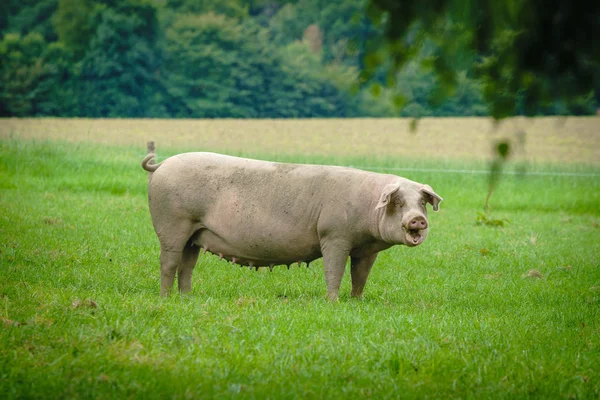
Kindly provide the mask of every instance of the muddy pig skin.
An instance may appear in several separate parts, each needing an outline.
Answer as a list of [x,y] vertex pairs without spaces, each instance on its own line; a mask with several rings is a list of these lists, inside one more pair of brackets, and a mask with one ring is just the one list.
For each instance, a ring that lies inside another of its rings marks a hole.
[[323,257],[328,300],[336,300],[348,257],[351,261],[352,296],[361,296],[370,271],[379,252],[395,245],[418,246],[425,240],[429,227],[426,206],[429,202],[436,212],[442,199],[430,186],[393,175],[375,173],[344,167],[290,164],[261,161],[205,152],[186,153],[173,156],[158,164],[154,164],[154,144],[149,142],[149,153],[142,162],[142,167],[149,172],[148,185],[149,206],[153,224],[160,243],[161,295],[166,296],[171,290],[177,272],[179,291],[191,291],[192,272],[202,249],[237,264],[256,268],[305,263]]

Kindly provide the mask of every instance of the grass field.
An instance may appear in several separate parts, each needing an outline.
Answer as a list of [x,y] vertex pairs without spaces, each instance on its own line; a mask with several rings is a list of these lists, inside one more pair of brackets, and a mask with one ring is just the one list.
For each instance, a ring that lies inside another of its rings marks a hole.
[[[526,162],[528,170],[553,174],[504,175],[492,197],[490,219],[507,221],[503,227],[475,223],[487,194],[487,175],[474,173],[449,173],[436,170],[486,169],[485,156],[448,153],[448,148],[488,151],[496,135],[475,142],[477,120],[440,121],[444,128],[426,130],[435,120],[422,121],[416,135],[405,130],[381,144],[382,126],[407,121],[289,121],[264,121],[266,136],[259,136],[259,122],[227,121],[198,121],[205,129],[196,136],[184,136],[194,121],[0,120],[0,398],[233,398],[284,399],[307,398],[600,398],[600,132],[597,119],[587,118],[562,121],[542,120],[533,124],[578,130],[561,134],[542,129],[528,137],[517,162]],[[345,275],[338,303],[327,303],[321,260],[307,268],[276,268],[273,272],[234,267],[210,254],[201,258],[194,273],[192,294],[159,298],[159,248],[147,208],[145,172],[139,167],[147,139],[156,139],[160,159],[183,150],[217,150],[267,159],[373,167],[382,172],[408,167],[402,176],[430,184],[444,199],[439,213],[430,213],[431,231],[426,243],[414,249],[396,246],[380,254],[361,300],[351,299],[349,273]],[[411,154],[408,141],[422,142]]]

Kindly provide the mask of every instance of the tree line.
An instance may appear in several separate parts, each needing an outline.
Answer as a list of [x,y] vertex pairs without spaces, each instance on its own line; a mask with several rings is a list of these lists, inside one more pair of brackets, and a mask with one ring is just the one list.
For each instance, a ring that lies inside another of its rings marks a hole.
[[[380,28],[367,17],[365,0],[309,0],[287,1],[251,0],[6,0],[0,7],[0,116],[204,118],[260,118],[480,116],[489,115],[481,82],[474,78],[471,64],[464,54],[457,53],[454,58],[462,67],[456,76],[451,96],[439,101],[435,94],[442,78],[431,69],[423,68],[429,46],[422,48],[423,56],[407,63],[392,77],[384,73],[385,65],[373,71],[368,85],[362,84],[362,72],[368,67],[367,49]],[[593,113],[596,106],[594,95],[582,99],[578,113]],[[547,114],[565,114],[571,111],[555,101],[540,112]],[[520,114],[518,96],[513,113]]]

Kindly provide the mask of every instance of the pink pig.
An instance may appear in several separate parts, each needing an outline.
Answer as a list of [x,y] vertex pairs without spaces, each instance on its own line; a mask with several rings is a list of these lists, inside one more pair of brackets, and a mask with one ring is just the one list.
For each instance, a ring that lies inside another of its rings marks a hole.
[[255,267],[307,262],[323,257],[328,298],[336,301],[348,256],[351,260],[352,296],[361,296],[370,271],[379,252],[397,244],[417,246],[425,240],[429,226],[426,207],[428,202],[436,212],[442,199],[430,186],[393,175],[375,173],[344,167],[275,163],[202,152],[175,155],[158,164],[154,164],[153,142],[141,165],[149,174],[148,188],[149,206],[153,224],[160,243],[161,295],[169,295],[177,271],[179,291],[191,291],[191,277],[201,248],[235,263]]

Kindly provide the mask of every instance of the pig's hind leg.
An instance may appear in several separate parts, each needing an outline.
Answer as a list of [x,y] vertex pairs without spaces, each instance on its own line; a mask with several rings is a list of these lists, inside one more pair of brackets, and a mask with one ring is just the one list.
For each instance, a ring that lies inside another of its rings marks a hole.
[[161,296],[168,296],[173,286],[176,272],[178,274],[178,284],[180,291],[185,292],[191,290],[191,275],[198,256],[198,248],[191,245],[190,238],[193,232],[192,224],[186,223],[182,223],[177,225],[172,225],[165,229],[157,229],[161,249],[160,254],[161,288],[160,292]]
[[190,242],[188,242],[184,248],[182,255],[182,259],[178,269],[178,288],[181,293],[186,293],[191,291],[192,285],[192,273],[197,262],[199,254],[200,247],[197,246]]
[[160,260],[160,293],[163,297],[169,295],[173,286],[176,271],[177,271],[182,259],[182,251],[168,248],[161,243]]

